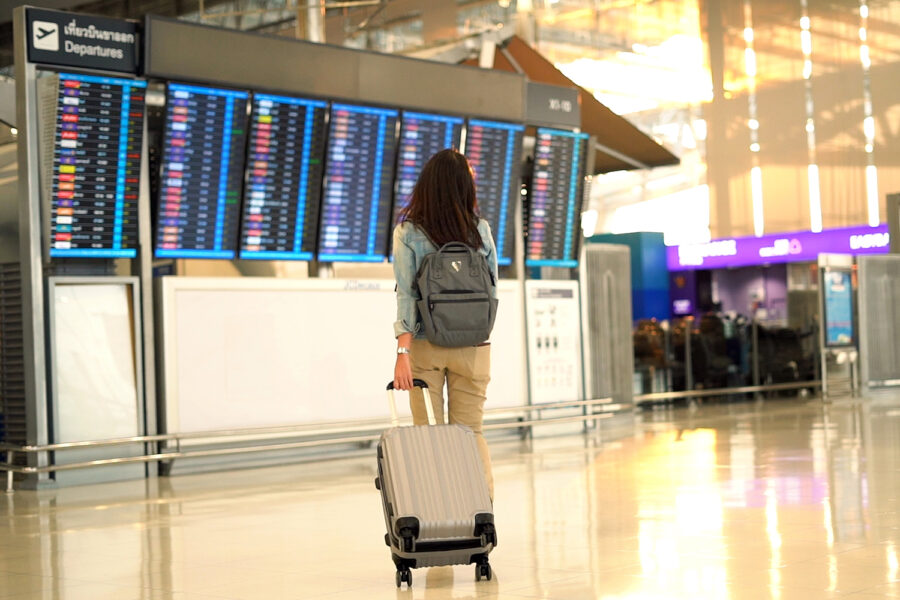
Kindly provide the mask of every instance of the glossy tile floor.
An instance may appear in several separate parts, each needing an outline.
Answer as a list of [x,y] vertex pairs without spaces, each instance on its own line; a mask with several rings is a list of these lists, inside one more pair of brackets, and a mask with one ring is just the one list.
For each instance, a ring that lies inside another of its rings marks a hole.
[[383,523],[371,460],[352,460],[61,489],[0,496],[0,599],[279,599],[283,598],[384,599],[547,598],[570,599],[749,599],[900,598],[900,397],[895,407],[847,401],[826,405],[817,400],[775,400],[644,412],[632,431],[616,440],[578,435],[494,443],[499,544],[491,558],[495,579],[475,583],[473,566],[414,570],[412,590],[395,588],[393,566],[383,542]]

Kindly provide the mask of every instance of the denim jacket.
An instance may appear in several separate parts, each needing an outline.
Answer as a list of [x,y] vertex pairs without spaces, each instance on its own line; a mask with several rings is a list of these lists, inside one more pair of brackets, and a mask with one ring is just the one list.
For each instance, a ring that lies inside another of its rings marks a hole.
[[[419,228],[409,222],[404,222],[394,228],[393,237],[393,268],[396,280],[397,306],[397,319],[394,325],[395,338],[405,333],[413,333],[415,338],[424,338],[424,330],[416,305],[416,300],[420,299],[416,287],[416,277],[423,258],[428,254],[435,252],[437,248]],[[479,219],[478,230],[483,242],[483,247],[478,251],[485,256],[495,281],[498,281],[498,265],[496,248],[489,224],[485,219]],[[493,290],[493,296],[497,296],[496,285]]]

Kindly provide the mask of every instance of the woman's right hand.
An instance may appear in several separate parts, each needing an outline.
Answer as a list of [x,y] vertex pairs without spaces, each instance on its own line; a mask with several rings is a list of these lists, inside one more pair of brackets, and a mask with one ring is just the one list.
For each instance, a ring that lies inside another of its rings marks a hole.
[[394,388],[398,390],[410,390],[413,386],[413,379],[409,354],[398,354],[395,366],[394,379]]

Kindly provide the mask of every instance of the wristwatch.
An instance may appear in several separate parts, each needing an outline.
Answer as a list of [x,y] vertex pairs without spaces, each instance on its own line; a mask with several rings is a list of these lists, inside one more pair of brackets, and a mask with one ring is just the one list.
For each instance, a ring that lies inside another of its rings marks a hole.
[[406,354],[408,355],[410,353],[410,349],[407,347],[403,347],[401,346],[397,348],[397,355]]

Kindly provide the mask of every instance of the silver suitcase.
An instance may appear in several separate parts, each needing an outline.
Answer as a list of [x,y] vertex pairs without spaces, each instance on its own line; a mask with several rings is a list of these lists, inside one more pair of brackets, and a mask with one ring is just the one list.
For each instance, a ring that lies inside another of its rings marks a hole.
[[[410,569],[425,567],[475,563],[476,580],[492,577],[488,556],[497,543],[492,506],[475,435],[468,427],[457,425],[436,425],[430,401],[425,402],[430,425],[398,427],[392,381],[387,387],[393,427],[383,432],[377,449],[378,473],[375,483],[381,493],[387,531],[385,542],[389,546],[396,569],[396,583],[399,588],[404,581],[411,587],[412,581]],[[416,378],[413,383],[424,390],[428,384]]]

